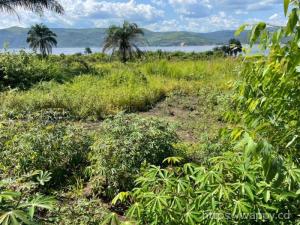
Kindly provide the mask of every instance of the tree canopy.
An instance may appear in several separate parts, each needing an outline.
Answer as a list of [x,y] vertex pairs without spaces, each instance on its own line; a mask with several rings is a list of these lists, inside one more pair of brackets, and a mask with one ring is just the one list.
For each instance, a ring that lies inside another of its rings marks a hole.
[[28,33],[27,42],[31,48],[35,51],[39,50],[43,57],[47,55],[52,53],[52,47],[57,45],[56,34],[49,29],[49,28],[42,24],[37,24],[33,26],[32,26]]
[[104,41],[103,52],[105,52],[109,50],[112,50],[112,54],[117,50],[120,55],[121,60],[122,62],[126,62],[127,60],[132,58],[134,54],[141,55],[142,52],[137,45],[138,42],[141,41],[140,37],[144,35],[144,33],[142,29],[138,27],[138,25],[134,23],[130,23],[126,21],[125,20],[122,26],[110,26],[107,32],[107,35]]

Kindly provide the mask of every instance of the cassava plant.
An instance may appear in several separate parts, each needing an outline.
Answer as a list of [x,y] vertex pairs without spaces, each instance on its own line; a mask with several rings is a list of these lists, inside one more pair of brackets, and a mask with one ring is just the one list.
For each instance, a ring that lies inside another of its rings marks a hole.
[[133,114],[129,115],[119,114],[112,119],[107,119],[103,125],[103,132],[96,136],[96,140],[91,149],[90,156],[91,166],[88,168],[91,175],[91,182],[94,187],[102,189],[105,195],[110,198],[120,191],[132,190],[134,178],[138,175],[140,168],[145,162],[156,165],[160,165],[163,159],[174,154],[172,144],[176,142],[177,136],[173,129],[166,123],[160,120],[152,118],[147,119]]
[[[171,165],[165,168],[153,166],[145,170],[143,174],[136,180],[136,188],[131,192],[120,192],[111,203],[115,204],[119,202],[129,201],[131,205],[126,214],[130,224],[172,224],[176,225],[211,224],[231,224],[235,222],[239,224],[299,224],[300,184],[300,170],[293,162],[286,160],[280,173],[276,173],[273,179],[264,168],[263,158],[257,156],[254,152],[267,147],[262,143],[255,143],[250,136],[246,135],[237,145],[235,151],[229,151],[217,157],[211,158],[209,166],[203,166],[191,163],[180,165],[181,158],[173,157],[164,160]],[[103,224],[112,223],[117,219],[111,215]]]
[[[260,39],[260,46],[263,51],[268,50],[268,55],[262,54],[255,57],[246,57],[243,70],[241,74],[243,78],[242,81],[237,83],[237,91],[234,100],[239,113],[246,126],[238,131],[236,130],[236,138],[242,134],[243,130],[247,130],[255,136],[266,140],[273,145],[277,152],[281,155],[294,158],[292,159],[299,164],[300,148],[300,139],[299,135],[300,131],[300,88],[300,6],[300,2],[297,0],[284,0],[284,12],[287,16],[287,24],[275,31],[268,28],[272,25],[261,22],[254,26],[251,31],[250,44],[252,45]],[[249,25],[245,24],[236,32],[239,33]]]
[[[300,64],[300,1],[284,0],[284,11],[286,15],[289,13],[287,25],[271,32],[268,24],[262,22],[252,27],[250,40],[251,46],[259,40],[263,50],[268,50],[268,54],[245,58],[244,69],[241,73],[243,80],[237,84],[237,91],[234,100],[237,111],[228,115],[239,119],[240,128],[235,128],[231,134],[235,148],[216,157],[212,158],[206,166],[197,165],[190,163],[177,166],[173,166],[181,160],[177,158],[166,159],[174,165],[164,168],[153,166],[145,170],[143,174],[136,180],[136,188],[131,192],[122,192],[114,198],[113,203],[121,201],[129,201],[131,205],[127,212],[127,217],[131,224],[275,224],[300,224],[299,212],[300,198],[299,140],[300,116],[299,68]],[[105,223],[116,224],[121,224],[113,214]],[[241,32],[249,25],[243,25],[237,33]]]
[[47,172],[39,171],[34,171],[19,177],[7,178],[4,179],[0,174],[0,225],[10,225],[33,224],[40,224],[43,220],[43,222],[47,222],[47,211],[55,209],[56,201],[53,197],[46,196],[39,193],[39,191],[45,184],[45,183],[50,181],[51,177],[51,173]]

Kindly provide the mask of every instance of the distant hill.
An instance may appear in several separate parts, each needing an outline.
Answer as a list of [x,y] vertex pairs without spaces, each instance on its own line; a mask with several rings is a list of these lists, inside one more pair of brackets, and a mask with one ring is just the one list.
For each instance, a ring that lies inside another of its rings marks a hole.
[[[234,37],[234,31],[230,30],[219,31],[207,33],[183,32],[179,31],[169,32],[155,32],[148,30],[144,30],[145,34],[146,43],[150,46],[178,46],[183,43],[190,46],[193,45],[204,45],[227,44],[229,39]],[[53,28],[52,30],[57,34],[58,38],[58,47],[97,47],[102,46],[103,41],[106,33],[106,28],[71,29],[67,28]],[[3,43],[8,43],[10,48],[23,48],[27,47],[26,40],[28,28],[14,27],[10,27],[12,28],[0,29],[0,49],[5,44]],[[239,38],[243,44],[247,42],[247,34],[245,31]]]

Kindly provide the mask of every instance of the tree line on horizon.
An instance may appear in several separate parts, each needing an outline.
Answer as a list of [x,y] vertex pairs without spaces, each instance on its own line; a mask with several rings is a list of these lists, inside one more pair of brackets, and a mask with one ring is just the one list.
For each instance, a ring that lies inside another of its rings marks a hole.
[[[104,40],[103,49],[103,53],[110,53],[111,55],[118,54],[120,60],[124,63],[133,58],[143,56],[143,51],[139,48],[138,44],[143,42],[143,38],[144,34],[143,30],[139,28],[137,24],[124,21],[121,26],[112,25],[108,28],[106,36]],[[52,48],[57,46],[57,35],[52,31],[46,25],[42,24],[35,24],[29,29],[26,41],[31,49],[35,52],[39,52],[43,58],[44,58],[50,54],[52,54]],[[218,46],[213,48],[212,52],[220,53],[225,56],[232,56],[236,57],[242,50],[242,46],[241,42],[237,39],[229,39],[228,45]],[[86,47],[84,51],[85,54],[91,54],[92,52],[91,47]]]
[[[119,54],[120,60],[124,63],[135,56],[141,56],[143,53],[137,44],[141,41],[144,34],[143,30],[136,24],[125,21],[122,26],[111,25],[107,31],[103,46],[103,53],[110,51],[113,54],[117,52]],[[31,26],[26,40],[33,52],[39,51],[43,58],[52,53],[52,48],[57,46],[57,35],[44,24],[38,24]],[[39,13],[43,13],[46,10],[54,11],[59,14],[64,14],[64,8],[58,1],[54,0],[0,0],[0,11],[17,14],[15,9],[21,7],[28,10]],[[214,48],[213,51],[218,52],[222,51],[224,55],[235,56],[242,51],[242,46],[240,41],[236,39],[231,39],[228,45]],[[85,50],[85,54],[91,54],[92,52],[88,46]]]

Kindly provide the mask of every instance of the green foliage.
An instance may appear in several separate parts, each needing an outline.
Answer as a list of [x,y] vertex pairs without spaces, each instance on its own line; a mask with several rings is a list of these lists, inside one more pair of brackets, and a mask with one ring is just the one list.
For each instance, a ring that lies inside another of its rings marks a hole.
[[131,59],[135,54],[135,52],[138,56],[142,54],[142,52],[137,45],[139,41],[139,38],[144,35],[144,33],[142,29],[137,26],[137,24],[124,21],[123,25],[121,27],[117,26],[114,25],[109,27],[107,31],[107,35],[104,41],[103,48],[103,52],[107,51],[108,50],[112,50],[112,54],[114,54],[116,50],[117,50],[120,56],[121,61],[124,63],[129,59]]
[[83,73],[91,73],[95,72],[88,63],[84,61],[79,58],[66,57],[62,57],[54,56],[47,59],[42,59],[38,56],[34,54],[29,54],[23,51],[18,54],[14,54],[8,53],[0,54],[0,91],[12,88],[27,89],[38,82],[54,80],[61,83],[62,82],[68,80],[76,75],[79,75]]
[[31,48],[35,51],[39,50],[39,51],[43,57],[45,57],[50,54],[52,53],[52,48],[53,46],[57,46],[56,34],[49,29],[46,25],[42,24],[36,24],[30,28],[27,38],[27,43],[28,43],[30,48]]
[[241,42],[237,39],[230,39],[229,41],[229,45],[230,53],[228,54],[232,55],[237,56],[237,54],[242,52],[242,46]]
[[94,183],[103,180],[103,191],[110,197],[120,191],[125,191],[130,190],[133,186],[133,181],[139,172],[141,166],[145,163],[160,165],[163,159],[173,154],[173,149],[172,144],[177,141],[177,137],[173,129],[163,121],[153,118],[146,119],[135,115],[126,115],[120,114],[111,119],[109,119],[104,122],[100,136],[96,136],[96,140],[92,147],[90,155],[91,166],[89,170],[92,176],[92,182]]
[[90,47],[86,47],[84,51],[85,54],[92,54],[92,51]]
[[[290,10],[287,26],[271,33],[267,28],[267,24],[262,22],[252,28],[250,39],[251,46],[260,39],[261,49],[270,51],[268,55],[262,54],[255,57],[246,57],[244,67],[241,73],[243,80],[237,83],[237,91],[234,98],[235,111],[227,114],[235,122],[240,122],[232,127],[230,136],[226,135],[227,141],[230,137],[231,144],[235,143],[235,147],[230,151],[209,159],[205,165],[198,165],[190,163],[175,167],[171,166],[165,169],[155,166],[148,167],[136,181],[136,188],[131,192],[119,194],[113,202],[124,201],[125,196],[131,205],[127,211],[127,218],[135,224],[264,224],[299,224],[300,186],[299,151],[299,117],[300,100],[299,85],[299,67],[300,61],[299,40],[300,36],[299,21],[300,5],[299,1],[285,1],[284,10],[287,15],[289,5],[294,7]],[[176,158],[167,158],[173,164],[181,162]],[[280,44],[284,40],[288,40],[285,45]],[[240,30],[241,31],[247,26],[243,26]]]
[[[300,55],[299,47],[300,35],[298,14],[300,13],[299,5],[299,1],[292,1],[294,5],[290,12],[288,19],[287,26],[271,33],[266,30],[266,24],[260,23],[252,28],[251,42],[252,44],[260,38],[262,49],[268,48],[269,52],[267,56],[258,56],[255,60],[250,58],[246,58],[244,68],[241,73],[243,77],[242,82],[237,83],[237,92],[234,97],[234,101],[246,127],[241,129],[249,130],[258,138],[264,139],[273,145],[276,151],[281,155],[292,157],[295,162],[299,163],[300,143],[299,135],[300,131],[300,97],[300,91],[299,87],[300,83],[299,75]],[[290,1],[285,1],[285,13],[287,13],[287,9]],[[288,40],[285,45],[280,44],[284,40]]]
[[[1,173],[0,176],[0,224],[3,225],[35,224],[47,221],[46,213],[49,211],[54,210],[57,202],[53,197],[48,197],[43,195],[38,192],[41,186],[46,182],[50,181],[50,173],[41,171],[34,171],[36,172],[29,173],[19,177],[15,177],[12,179],[2,179]],[[45,174],[47,174],[47,178],[45,179]]]
[[103,221],[105,216],[107,215],[108,211],[105,205],[101,199],[92,198],[87,198],[76,196],[74,199],[61,203],[60,210],[55,214],[58,214],[56,219],[55,224],[62,225],[72,225],[76,224],[85,225],[99,225]]
[[[188,163],[181,166],[170,166],[164,169],[154,166],[147,169],[136,181],[136,188],[131,192],[126,194],[127,198],[131,205],[126,214],[129,220],[136,221],[132,224],[232,224],[233,221],[239,224],[258,224],[262,223],[275,224],[294,224],[299,221],[298,212],[300,201],[300,169],[288,159],[284,163],[284,169],[270,179],[264,169],[264,165],[262,159],[254,156],[252,151],[255,151],[262,146],[261,143],[256,143],[248,136],[246,136],[236,147],[235,151],[226,152],[220,156],[211,158],[209,166],[204,166]],[[124,194],[116,197],[114,201],[123,200]],[[178,160],[173,160],[172,164],[178,163]]]
[[[85,133],[78,128],[63,124],[47,124],[31,122],[1,122],[0,125],[0,155],[1,159],[0,166],[0,170],[6,176],[23,174],[38,169],[47,170],[52,173],[53,178],[49,185],[53,186],[62,184],[66,178],[75,173],[80,173],[80,169],[87,163],[87,155],[90,144],[90,139]],[[49,174],[41,174],[38,178],[41,184],[48,180]]]
[[211,51],[199,52],[184,52],[180,51],[170,52],[166,52],[159,50],[155,52],[144,52],[143,57],[140,61],[147,61],[164,59],[169,61],[173,61],[175,60],[179,61],[190,60],[214,60],[219,58],[223,58],[225,56],[222,54],[220,54],[220,50],[218,46]]
[[[212,61],[198,61],[168,62],[164,60],[158,61],[151,63],[135,63],[124,65],[117,63],[100,63],[94,66],[100,75],[84,75],[75,77],[69,82],[63,84],[59,84],[55,82],[44,82],[27,91],[20,92],[16,91],[11,91],[0,93],[0,99],[1,111],[6,114],[19,114],[24,115],[43,110],[54,110],[58,109],[67,111],[74,117],[81,119],[100,119],[112,114],[115,114],[121,111],[132,112],[147,110],[168,95],[177,90],[186,93],[196,93],[204,87],[206,82],[210,82],[217,86],[227,86],[223,79],[230,80],[233,76],[232,71],[234,67],[240,61],[228,59],[219,59]],[[67,57],[64,61],[74,61],[73,57]],[[88,62],[90,56],[85,56]]]

